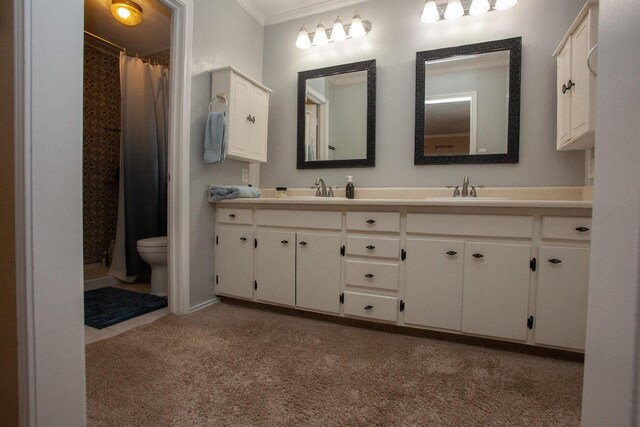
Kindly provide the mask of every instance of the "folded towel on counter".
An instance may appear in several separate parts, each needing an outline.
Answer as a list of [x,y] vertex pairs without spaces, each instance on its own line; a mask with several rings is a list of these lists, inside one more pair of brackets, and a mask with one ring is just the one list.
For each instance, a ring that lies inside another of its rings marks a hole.
[[205,163],[211,163],[224,162],[226,149],[225,135],[226,131],[226,112],[210,112],[206,123],[204,147],[204,159]]
[[252,187],[248,186],[225,186],[211,185],[209,188],[209,192],[211,196],[214,200],[230,199],[239,198],[257,198],[262,195],[261,191]]

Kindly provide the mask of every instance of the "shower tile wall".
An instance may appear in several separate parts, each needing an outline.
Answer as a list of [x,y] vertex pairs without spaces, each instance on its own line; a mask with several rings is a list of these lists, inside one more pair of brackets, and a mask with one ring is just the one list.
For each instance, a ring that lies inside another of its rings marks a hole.
[[120,95],[118,59],[117,54],[111,54],[85,44],[84,51],[84,81],[83,166],[83,222],[84,264],[101,263],[103,250],[107,252],[111,241],[115,239],[117,222],[119,154],[120,148]]
[[162,65],[168,68],[170,64],[170,48],[165,50],[145,55],[143,58],[155,63]]

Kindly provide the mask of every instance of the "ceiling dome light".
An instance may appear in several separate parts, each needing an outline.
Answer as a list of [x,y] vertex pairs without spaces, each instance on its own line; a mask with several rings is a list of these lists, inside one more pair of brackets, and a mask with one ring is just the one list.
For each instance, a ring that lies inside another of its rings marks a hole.
[[494,5],[495,10],[502,11],[507,10],[511,8],[517,4],[517,0],[497,0],[495,6]]
[[440,13],[437,8],[437,6],[434,0],[428,0],[425,4],[421,17],[421,22],[426,23],[433,23],[440,20]]
[[351,26],[349,32],[349,36],[353,38],[357,38],[362,37],[366,35],[366,31],[363,24],[362,19],[357,11],[352,20]]
[[334,24],[331,31],[331,39],[333,42],[345,40],[347,36],[342,22],[340,16],[338,16],[334,22]]
[[328,39],[324,25],[322,21],[317,25],[313,41],[316,46],[326,45],[328,43]]
[[134,26],[139,25],[142,21],[142,7],[133,1],[123,0],[112,0],[111,12],[115,19],[125,25],[130,26]]
[[490,9],[490,4],[488,0],[473,0],[473,1],[469,9],[469,14],[474,16],[483,14],[489,11]]
[[311,43],[307,29],[307,27],[303,25],[300,29],[296,42],[296,47],[300,49],[306,49],[310,47]]
[[444,18],[447,20],[454,20],[459,18],[464,15],[464,9],[461,4],[460,0],[449,0],[447,7],[445,11]]

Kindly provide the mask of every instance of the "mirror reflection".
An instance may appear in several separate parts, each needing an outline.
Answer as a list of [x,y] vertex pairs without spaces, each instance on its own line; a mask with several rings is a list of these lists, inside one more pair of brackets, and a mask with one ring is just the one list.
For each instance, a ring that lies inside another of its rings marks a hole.
[[445,163],[516,163],[518,159],[520,67],[520,54],[521,38],[504,40],[417,53],[416,118],[416,164]]
[[375,60],[372,60],[308,71],[300,72],[298,83],[298,169],[346,167],[359,167],[374,166],[375,146]]

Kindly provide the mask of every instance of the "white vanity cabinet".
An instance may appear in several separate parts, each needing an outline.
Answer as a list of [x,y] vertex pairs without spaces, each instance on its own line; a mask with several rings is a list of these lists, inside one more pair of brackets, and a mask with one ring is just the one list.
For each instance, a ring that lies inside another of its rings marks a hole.
[[218,69],[212,70],[212,108],[216,111],[227,110],[227,158],[250,162],[267,162],[267,154],[268,110],[270,89],[232,67],[225,67]]
[[296,283],[296,307],[332,313],[340,313],[341,245],[341,236],[337,233],[320,233],[302,232],[297,234]]
[[254,285],[253,280],[254,246],[253,229],[246,227],[233,228],[221,226],[217,231],[216,242],[217,246],[225,249],[217,252],[216,289],[216,293],[224,295],[249,299],[253,298]]
[[596,0],[587,3],[554,53],[557,63],[557,150],[579,150],[588,149],[594,146],[596,94],[596,75],[588,69],[588,55],[597,42],[598,5]]
[[291,306],[295,306],[296,292],[295,282],[296,264],[296,233],[287,231],[279,231],[257,230],[255,234],[256,238],[255,265],[255,291],[257,300],[265,302]]

